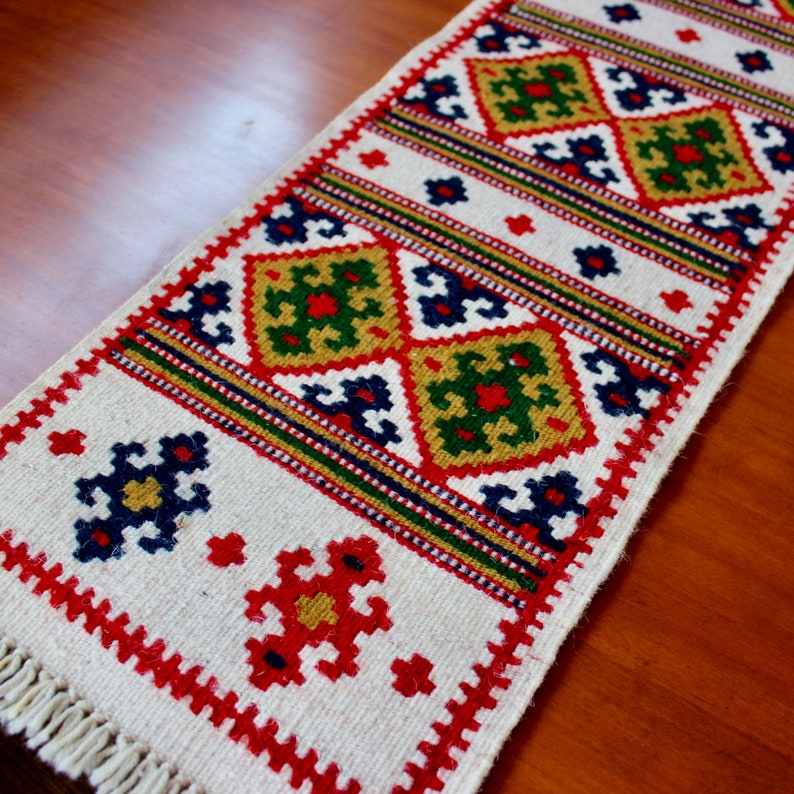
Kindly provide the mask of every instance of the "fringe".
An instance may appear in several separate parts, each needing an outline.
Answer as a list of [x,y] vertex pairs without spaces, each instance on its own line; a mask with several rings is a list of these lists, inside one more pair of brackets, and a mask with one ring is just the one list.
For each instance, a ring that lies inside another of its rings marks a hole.
[[118,733],[108,722],[97,715],[86,701],[75,698],[66,688],[6,639],[0,641],[0,721],[10,734],[25,733],[28,746],[57,770],[73,778],[85,776],[99,794],[201,794],[197,786],[179,780],[174,769],[158,759],[145,747]]

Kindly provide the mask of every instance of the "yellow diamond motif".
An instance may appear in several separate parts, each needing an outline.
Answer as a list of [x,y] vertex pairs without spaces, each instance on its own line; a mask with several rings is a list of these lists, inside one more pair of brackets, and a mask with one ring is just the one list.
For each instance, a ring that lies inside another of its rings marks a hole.
[[551,333],[541,328],[496,335],[465,342],[454,342],[418,351],[412,365],[422,436],[426,451],[434,463],[450,473],[484,472],[523,461],[551,460],[569,451],[582,449],[595,442],[591,423],[579,395],[575,376],[562,349]]
[[355,249],[331,250],[265,258],[249,262],[246,274],[249,336],[258,362],[268,369],[315,366],[343,360],[379,349],[390,349],[401,346],[401,336],[390,272],[389,252],[381,246],[363,246]]
[[619,122],[627,156],[636,179],[649,198],[661,202],[712,199],[768,187],[744,150],[729,113],[720,109],[708,109],[657,119],[627,120]]
[[506,135],[526,134],[578,124],[595,122],[609,118],[609,114],[600,102],[584,62],[576,56],[552,54],[529,59],[504,61],[474,60],[469,63],[478,97],[487,120],[496,132]]

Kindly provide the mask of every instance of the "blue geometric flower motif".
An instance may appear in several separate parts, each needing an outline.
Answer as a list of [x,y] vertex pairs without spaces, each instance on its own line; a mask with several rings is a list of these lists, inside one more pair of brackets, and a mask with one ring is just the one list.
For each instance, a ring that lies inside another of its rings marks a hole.
[[634,374],[626,362],[604,350],[597,350],[583,353],[581,357],[589,371],[599,375],[605,375],[612,378],[607,383],[596,383],[594,390],[604,412],[611,417],[631,416],[638,415],[645,419],[650,417],[650,410],[643,405],[641,395],[655,392],[661,395],[666,394],[670,388],[669,384],[650,374],[640,375]]
[[89,519],[78,518],[74,525],[78,547],[72,556],[85,563],[96,559],[104,561],[124,556],[125,530],[151,524],[157,531],[156,537],[145,535],[138,540],[138,546],[151,555],[160,550],[171,552],[177,544],[176,535],[182,524],[180,518],[198,511],[207,512],[210,508],[210,489],[202,482],[189,483],[190,497],[184,493],[187,484],[179,478],[209,468],[207,438],[201,431],[189,435],[181,433],[173,437],[162,437],[159,442],[160,462],[136,465],[136,460],[143,457],[148,449],[140,442],[114,444],[112,448],[111,474],[100,473],[91,478],[82,477],[75,482],[78,501],[90,507],[97,505],[97,492],[103,492],[107,499],[106,516],[95,516]]
[[605,245],[573,249],[573,253],[580,266],[581,275],[591,280],[597,277],[603,277],[613,274],[619,274],[620,272],[613,250]]
[[466,119],[467,115],[462,106],[450,100],[455,97],[459,97],[460,93],[457,83],[452,75],[448,75],[430,79],[420,78],[417,86],[421,91],[421,95],[410,97],[405,96],[401,98],[404,103],[410,105],[420,112],[451,120],[460,119]]
[[230,313],[230,285],[223,281],[204,284],[201,288],[192,284],[187,285],[186,291],[189,295],[189,309],[161,309],[160,314],[167,320],[187,327],[194,336],[206,344],[215,347],[221,344],[232,344],[234,340],[231,327],[222,322],[218,322],[214,331],[208,331],[204,324],[207,317],[213,318],[222,313]]
[[607,6],[603,7],[612,22],[619,23],[627,21],[640,20],[641,16],[639,12],[635,6],[629,3],[619,5]]
[[466,322],[469,311],[485,319],[507,318],[506,301],[495,293],[470,279],[432,263],[413,268],[412,274],[417,284],[428,287],[436,285],[438,290],[431,294],[421,295],[418,299],[423,321],[429,328],[450,327]]
[[[771,231],[774,227],[765,221],[761,207],[754,203],[748,203],[743,205],[722,209],[718,215],[710,211],[702,211],[689,214],[689,218],[695,226],[716,236],[721,242],[751,252],[756,252],[760,249],[757,241],[764,238],[763,231]],[[734,267],[737,271],[743,269],[741,265],[735,263]]]
[[425,181],[425,185],[429,199],[429,203],[435,206],[441,206],[445,204],[453,204],[468,201],[463,181],[458,177],[452,177],[447,179],[429,179]]
[[664,105],[673,105],[686,101],[686,94],[679,86],[652,76],[647,76],[639,72],[629,70],[623,67],[612,67],[606,70],[607,77],[613,82],[622,83],[623,87],[614,91],[614,95],[622,108],[628,111],[642,110],[651,106],[655,99]]
[[756,134],[761,138],[772,141],[775,137],[782,138],[782,142],[762,149],[772,168],[779,173],[787,173],[794,170],[794,131],[784,127],[762,121],[754,123],[753,128]]
[[582,493],[578,486],[577,478],[568,471],[561,471],[554,475],[547,475],[538,481],[530,477],[523,485],[529,491],[532,507],[513,510],[501,503],[513,499],[518,495],[517,491],[504,484],[488,485],[482,486],[481,491],[485,508],[498,515],[501,520],[517,528],[533,528],[536,532],[536,540],[554,551],[564,551],[566,547],[565,541],[555,536],[551,519],[565,518],[571,513],[580,517],[586,516],[590,509],[579,501]]
[[519,49],[527,50],[540,46],[539,39],[528,34],[514,30],[494,21],[489,21],[489,32],[474,36],[479,50],[484,53],[509,52],[511,43],[516,42]]
[[571,138],[566,143],[571,155],[556,155],[549,153],[554,151],[555,145],[548,142],[535,144],[535,152],[538,157],[545,162],[559,166],[572,176],[581,176],[603,185],[619,181],[612,168],[602,168],[599,173],[597,169],[591,168],[591,164],[598,165],[609,162],[609,157],[603,140],[594,133],[586,137]]
[[768,56],[765,52],[759,49],[751,52],[741,53],[737,53],[736,56],[745,72],[750,73],[770,71],[773,68]]
[[343,420],[356,432],[383,446],[401,441],[397,426],[385,416],[394,406],[388,384],[381,376],[375,374],[341,381],[344,398],[334,401],[327,401],[327,397],[332,394],[331,390],[321,384],[310,384],[302,386],[305,401],[325,415]]
[[294,196],[289,196],[284,200],[289,210],[289,215],[271,215],[265,216],[261,219],[267,239],[273,244],[278,245],[289,243],[302,243],[308,240],[309,228],[310,224],[314,224],[319,235],[327,239],[339,236],[346,236],[345,223],[340,219],[319,209],[306,206]]

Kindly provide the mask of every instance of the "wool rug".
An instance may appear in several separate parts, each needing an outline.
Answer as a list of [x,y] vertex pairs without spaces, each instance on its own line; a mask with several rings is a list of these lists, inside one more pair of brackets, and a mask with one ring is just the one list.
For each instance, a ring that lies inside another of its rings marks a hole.
[[99,791],[241,791],[385,792],[474,791],[594,592],[611,570],[661,478],[723,382],[792,269],[794,6],[789,0],[488,2],[475,3],[405,60],[301,153],[4,411],[0,433],[1,718],[45,758],[72,775],[87,774]]

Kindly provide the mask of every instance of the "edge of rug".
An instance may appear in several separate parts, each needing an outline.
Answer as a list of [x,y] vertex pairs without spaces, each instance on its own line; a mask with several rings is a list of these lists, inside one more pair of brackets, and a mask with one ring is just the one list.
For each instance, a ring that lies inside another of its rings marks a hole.
[[[203,789],[182,779],[174,765],[115,726],[67,684],[52,675],[0,628],[0,722],[7,734],[24,734],[27,746],[54,769],[74,779],[84,775],[99,794],[198,794]],[[135,317],[140,307],[148,305],[167,284],[222,237],[223,233],[249,215],[265,193],[276,189],[298,166],[322,157],[354,119],[371,108],[408,68],[417,69],[464,23],[501,0],[474,0],[438,31],[412,48],[387,72],[281,166],[263,180],[221,220],[206,229],[107,318],[0,409],[0,426],[18,420],[21,427],[23,417],[35,428],[36,416],[25,411],[48,388],[61,391],[64,374],[76,375],[82,358],[92,356],[123,322]]]
[[187,792],[198,794],[199,788],[180,780],[173,766],[161,760],[150,750],[130,739],[95,712],[92,705],[79,697],[62,682],[52,676],[7,638],[0,638],[0,720],[10,734],[24,733],[28,747],[36,752],[41,759],[73,779],[85,776],[100,794],[115,794],[139,792],[145,794]]
[[[530,705],[535,692],[553,663],[557,652],[615,566],[666,473],[730,375],[794,269],[794,253],[784,262],[780,251],[794,242],[792,217],[778,244],[768,252],[767,261],[775,260],[775,269],[754,278],[750,293],[741,306],[742,314],[723,332],[711,358],[704,360],[697,372],[695,386],[680,396],[688,401],[687,408],[664,421],[665,431],[653,450],[654,464],[642,460],[634,485],[639,495],[623,502],[620,515],[614,519],[609,543],[594,542],[594,551],[577,556],[575,581],[561,582],[559,594],[549,597],[545,627],[531,630],[534,641],[515,652],[522,664],[505,675],[511,679],[514,697],[505,691],[497,706],[499,729],[478,731],[467,753],[452,759],[456,767],[452,773],[464,782],[457,791],[467,794],[477,791],[508,735]],[[26,733],[27,743],[41,759],[73,778],[85,774],[100,794],[200,791],[197,786],[182,781],[172,763],[160,759],[155,751],[136,742],[97,713],[93,706],[53,676],[2,633],[0,627],[0,719],[8,733]],[[222,234],[249,214],[264,192],[275,189],[298,165],[321,157],[350,122],[367,109],[410,66],[416,69],[464,21],[497,4],[499,0],[475,0],[436,34],[416,46],[379,81],[340,114],[291,159],[261,183],[223,219],[206,230],[107,319],[0,410],[1,421],[11,421],[64,372],[72,371],[80,358],[100,349],[106,337],[152,298]],[[791,214],[790,204],[782,210]],[[731,346],[723,344],[730,336]]]
[[[607,544],[595,538],[590,552],[582,552],[566,570],[569,580],[561,580],[558,593],[550,595],[545,603],[549,608],[542,628],[531,628],[532,642],[516,651],[521,663],[513,673],[505,671],[518,698],[504,694],[498,706],[500,725],[512,731],[532,703],[532,698],[555,661],[559,649],[580,621],[597,592],[614,570],[667,473],[720,392],[727,386],[731,372],[744,356],[750,343],[794,272],[794,197],[792,193],[781,207],[784,228],[778,241],[766,252],[764,269],[751,279],[748,294],[737,308],[737,312],[722,332],[710,355],[703,360],[694,375],[694,385],[682,392],[677,403],[669,407],[672,415],[659,422],[653,436],[659,439],[652,448],[653,461],[644,458],[635,464],[639,471],[632,480],[636,495],[626,499],[614,496],[613,501],[622,502],[620,512],[612,521]],[[510,733],[480,732],[480,752],[471,749],[463,758],[455,759],[456,771],[473,784],[465,789],[466,794],[474,794],[485,779]],[[790,249],[787,257],[782,254],[786,246]]]

